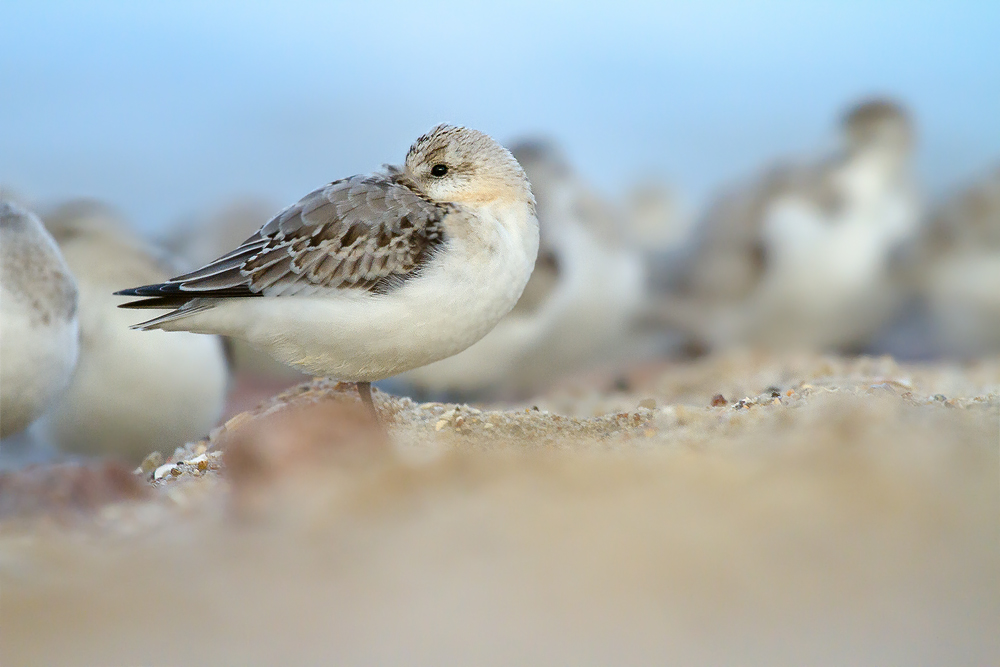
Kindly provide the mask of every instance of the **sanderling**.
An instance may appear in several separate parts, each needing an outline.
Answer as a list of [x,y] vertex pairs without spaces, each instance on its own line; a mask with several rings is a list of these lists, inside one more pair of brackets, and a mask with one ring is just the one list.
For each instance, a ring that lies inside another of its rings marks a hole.
[[517,305],[488,335],[462,353],[404,374],[400,379],[424,391],[462,397],[492,395],[530,395],[562,376],[632,353],[636,348],[630,327],[642,304],[644,275],[641,257],[623,245],[622,236],[612,236],[619,221],[615,211],[578,176],[557,149],[547,143],[535,141],[512,146],[512,152],[527,173],[537,200],[538,217],[541,223],[541,245],[535,269]]
[[193,335],[145,334],[128,329],[134,319],[116,307],[125,300],[111,294],[123,284],[161,280],[175,273],[162,253],[138,239],[114,213],[94,203],[78,202],[62,206],[44,219],[79,284],[80,356],[69,388],[31,429],[40,438],[67,451],[89,454],[110,454],[138,461],[155,449],[168,452],[190,440],[206,435],[221,416],[226,396],[228,375],[224,351],[219,338]]
[[692,254],[687,259],[681,286],[702,339],[716,346],[746,343],[767,346],[841,347],[860,343],[890,317],[900,300],[890,277],[889,265],[893,252],[917,233],[922,208],[909,169],[913,143],[911,125],[906,113],[894,103],[874,100],[854,107],[844,120],[845,147],[841,155],[814,166],[777,169],[748,188],[722,199],[709,213],[697,231]]
[[1000,352],[1000,165],[978,182],[945,201],[932,216],[919,247],[917,265],[914,272],[931,319],[927,328],[934,330],[944,353],[968,358]]
[[78,350],[77,285],[56,244],[35,215],[10,202],[0,201],[0,438],[20,432],[36,419],[67,386],[76,363]]
[[387,166],[383,172],[346,178],[317,189],[278,214],[236,249],[198,270],[160,284],[124,290],[118,294],[150,298],[125,305],[129,307],[176,308],[172,312],[135,326],[139,328],[221,334],[243,339],[281,361],[310,373],[355,382],[362,400],[377,418],[370,394],[370,383],[457,354],[487,334],[517,302],[532,272],[540,242],[534,200],[527,177],[511,153],[482,132],[442,124],[413,142],[403,167]]

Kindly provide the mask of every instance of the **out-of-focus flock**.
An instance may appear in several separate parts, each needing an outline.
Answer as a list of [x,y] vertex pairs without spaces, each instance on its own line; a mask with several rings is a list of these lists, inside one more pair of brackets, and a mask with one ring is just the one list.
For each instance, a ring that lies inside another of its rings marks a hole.
[[[622,201],[610,201],[577,174],[556,145],[543,139],[517,142],[509,146],[528,174],[536,199],[542,239],[535,271],[517,306],[489,335],[463,353],[390,380],[388,389],[422,398],[469,400],[521,400],[561,382],[586,382],[591,373],[742,347],[786,351],[891,354],[908,359],[970,359],[1000,353],[1000,164],[939,201],[928,201],[910,169],[919,130],[901,104],[876,98],[857,103],[841,117],[839,150],[815,162],[777,159],[739,183],[721,185],[709,206],[694,216],[683,211],[669,183],[642,182]],[[0,310],[0,434],[4,439],[5,465],[16,465],[42,455],[114,455],[134,462],[205,435],[221,418],[303,378],[239,342],[194,334],[131,331],[136,313],[119,309],[115,290],[159,281],[220,256],[252,234],[287,202],[238,201],[201,219],[181,222],[162,239],[145,239],[108,204],[89,201],[36,204],[4,190],[0,207]],[[302,183],[303,193],[320,184]]]

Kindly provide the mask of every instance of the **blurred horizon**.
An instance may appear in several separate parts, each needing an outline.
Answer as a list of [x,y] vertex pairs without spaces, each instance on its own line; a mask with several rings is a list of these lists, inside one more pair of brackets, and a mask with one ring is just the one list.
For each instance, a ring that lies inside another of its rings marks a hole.
[[154,233],[241,196],[264,198],[280,208],[330,180],[400,162],[412,139],[441,121],[481,128],[504,143],[531,136],[552,137],[589,182],[609,196],[619,197],[638,181],[661,178],[695,211],[720,188],[782,158],[807,157],[836,146],[836,126],[844,109],[865,96],[888,95],[902,102],[915,117],[919,140],[916,170],[930,198],[962,186],[1000,160],[1000,49],[993,34],[1000,23],[1000,5],[974,3],[747,3],[721,1],[696,5],[630,3],[580,8],[570,3],[509,3],[502,9],[443,4],[379,4],[181,2],[168,4],[7,2],[0,71],[7,97],[0,114],[0,184],[44,204],[84,195],[119,206],[143,231]]

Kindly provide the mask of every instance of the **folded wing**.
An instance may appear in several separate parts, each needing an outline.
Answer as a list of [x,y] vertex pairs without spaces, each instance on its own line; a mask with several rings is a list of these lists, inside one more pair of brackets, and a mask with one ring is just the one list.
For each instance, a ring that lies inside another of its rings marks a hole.
[[122,305],[128,308],[178,308],[193,300],[270,296],[314,295],[348,289],[385,292],[417,274],[443,240],[441,221],[453,207],[428,200],[398,169],[386,173],[347,178],[318,189],[282,211],[236,249],[200,269],[159,284],[124,290],[116,294],[148,298]]

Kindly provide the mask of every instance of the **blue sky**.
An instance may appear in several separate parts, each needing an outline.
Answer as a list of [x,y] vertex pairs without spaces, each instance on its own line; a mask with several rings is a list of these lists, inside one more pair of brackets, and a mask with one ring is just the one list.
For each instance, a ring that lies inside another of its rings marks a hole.
[[783,155],[811,155],[835,145],[834,123],[846,104],[869,94],[894,95],[913,110],[921,134],[918,170],[933,195],[979,174],[1000,157],[1000,2],[785,2],[617,3],[609,4],[510,2],[497,7],[425,2],[340,3],[282,2],[63,3],[3,1],[0,52],[0,182],[43,201],[86,194],[122,207],[140,226],[153,230],[239,194],[257,194],[281,206],[329,180],[401,160],[412,138],[441,121],[477,126],[503,141],[540,133],[557,139],[586,177],[614,197],[647,170],[668,178],[689,202],[699,203],[717,187]]

